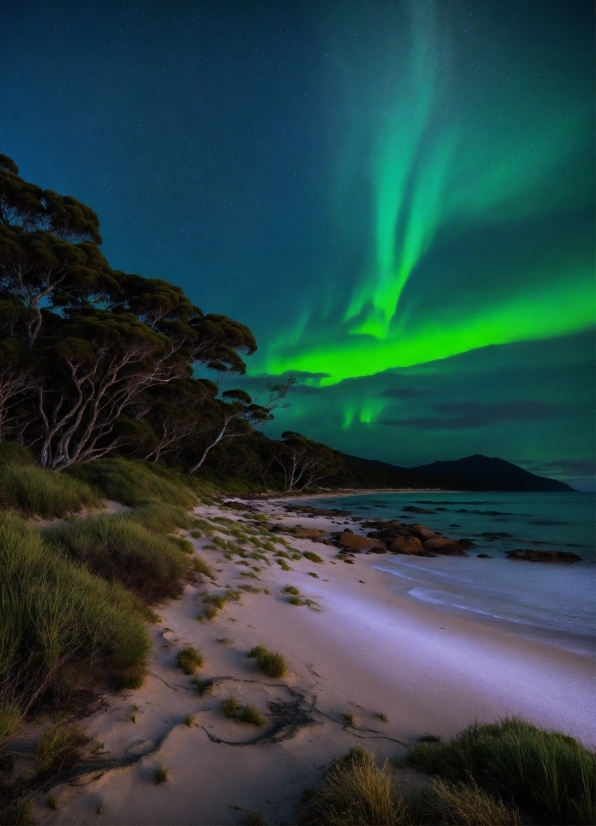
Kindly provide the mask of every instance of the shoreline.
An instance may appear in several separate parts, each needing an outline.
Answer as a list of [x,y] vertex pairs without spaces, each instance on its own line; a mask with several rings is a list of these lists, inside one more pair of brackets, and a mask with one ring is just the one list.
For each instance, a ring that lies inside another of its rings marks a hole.
[[[51,791],[60,797],[59,811],[50,813],[40,802],[34,814],[39,823],[156,824],[243,823],[243,810],[260,811],[267,822],[296,823],[304,788],[319,784],[323,766],[358,743],[370,748],[379,758],[404,757],[417,738],[429,734],[449,738],[475,719],[486,723],[507,715],[520,715],[542,727],[560,729],[594,748],[593,667],[588,657],[521,637],[491,624],[433,609],[392,590],[380,556],[363,554],[351,565],[336,559],[337,547],[282,533],[296,553],[315,552],[324,562],[280,557],[267,562],[226,556],[206,538],[190,541],[215,570],[217,584],[202,575],[186,587],[182,598],[157,608],[161,618],[152,628],[154,650],[146,683],[140,690],[105,696],[102,708],[81,722],[91,738],[104,744],[106,762],[130,762],[84,778],[81,785],[64,785]],[[286,512],[279,507],[299,497],[272,500],[241,499],[265,519],[292,528],[338,530],[338,522],[362,533],[358,518]],[[199,677],[214,680],[212,694],[201,696],[175,663],[177,651],[187,643],[199,648],[206,658]],[[257,643],[284,654],[289,672],[277,681],[260,674],[246,653]],[[223,717],[218,704],[233,694],[241,704],[256,703],[268,719],[263,730]],[[245,587],[240,601],[230,601],[212,621],[197,622],[204,595]],[[239,529],[254,523],[247,511],[229,509],[239,497],[230,497],[228,506],[200,506],[196,514],[203,519],[227,519]],[[292,606],[283,589],[290,584],[315,605]],[[160,762],[170,770],[169,782],[156,786],[152,778]],[[410,770],[400,770],[402,782],[419,782]],[[183,721],[192,713],[198,725],[190,727]],[[346,723],[345,714],[354,714],[354,723]]]

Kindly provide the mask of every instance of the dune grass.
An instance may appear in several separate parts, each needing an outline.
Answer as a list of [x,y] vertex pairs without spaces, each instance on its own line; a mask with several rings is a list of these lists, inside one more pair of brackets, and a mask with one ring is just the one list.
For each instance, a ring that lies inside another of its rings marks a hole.
[[69,667],[77,665],[101,664],[111,672],[121,685],[137,684],[142,678],[151,643],[145,627],[143,605],[117,583],[108,583],[54,553],[43,541],[40,533],[15,516],[3,515],[0,519],[0,704],[16,704],[23,712],[43,696],[63,685]]
[[268,676],[274,678],[280,678],[286,673],[287,667],[284,658],[280,653],[268,650],[263,645],[258,645],[250,650],[248,656],[256,659],[257,667]]
[[522,822],[517,811],[510,811],[501,800],[489,794],[474,783],[461,782],[454,784],[442,779],[434,779],[430,785],[421,787],[407,798],[408,819],[410,823],[462,826],[521,826]]
[[41,772],[62,770],[75,764],[81,758],[81,749],[91,741],[79,724],[70,725],[60,721],[54,724],[43,733],[35,750],[35,756],[39,762]]
[[181,507],[161,502],[149,502],[135,508],[129,517],[140,524],[152,533],[159,534],[168,534],[180,529],[190,530],[194,522],[194,517]]
[[3,805],[0,811],[0,826],[29,826],[32,822],[31,810],[34,802],[29,798],[25,798],[14,804],[10,805]]
[[199,573],[207,577],[212,580],[215,580],[215,578],[213,570],[206,560],[200,555],[195,555],[192,560],[192,568],[195,573]]
[[86,564],[91,571],[108,580],[117,580],[146,602],[152,604],[169,597],[178,597],[183,589],[183,581],[189,562],[183,551],[167,537],[156,535],[126,516],[103,515],[68,524],[55,526],[44,531],[44,537],[51,546],[77,562]]
[[265,724],[265,720],[258,706],[254,705],[248,705],[243,708],[238,718],[240,721],[260,727]]
[[202,667],[204,660],[203,654],[191,645],[186,645],[178,652],[176,658],[177,666],[181,668],[185,674],[190,675],[194,674],[198,667]]
[[117,457],[99,459],[92,462],[71,466],[67,472],[69,476],[87,483],[102,496],[132,507],[140,506],[150,502],[159,502],[190,510],[199,503],[190,477],[170,470],[161,465]]
[[238,716],[240,708],[240,705],[236,697],[231,696],[224,700],[220,704],[220,709],[225,717],[229,719],[236,719]]
[[55,472],[41,468],[36,465],[16,465],[0,464],[0,509],[15,509],[24,515],[46,518],[61,517],[71,513],[76,513],[85,507],[92,508],[101,507],[101,502],[90,486],[83,482]]
[[314,563],[323,564],[324,560],[317,554],[311,551],[306,551],[301,555],[305,558]]
[[2,703],[0,699],[0,749],[17,734],[22,722],[22,715],[19,709],[16,705],[6,702]]
[[596,773],[596,754],[586,749],[574,739],[557,732],[544,730],[517,718],[507,718],[492,724],[472,724],[446,744],[423,742],[416,745],[409,758],[410,765],[422,771],[440,775],[445,780],[455,783],[471,779],[487,792],[515,802],[516,806],[535,821],[544,824],[587,824],[595,822]]
[[160,784],[166,782],[169,778],[169,770],[164,764],[160,763],[157,767],[155,772],[154,779],[155,784]]
[[283,590],[283,593],[297,596],[301,595],[299,589],[294,586],[285,586]]
[[393,826],[406,823],[406,805],[397,788],[392,770],[388,761],[379,769],[371,752],[361,746],[351,748],[346,755],[333,761],[330,765],[325,775],[322,789],[314,794],[303,817],[303,822],[309,824],[329,824],[329,826]]

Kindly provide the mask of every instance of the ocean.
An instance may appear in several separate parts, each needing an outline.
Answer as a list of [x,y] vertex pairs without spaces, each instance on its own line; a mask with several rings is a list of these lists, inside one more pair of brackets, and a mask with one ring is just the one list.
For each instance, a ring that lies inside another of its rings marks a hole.
[[[501,624],[516,633],[539,639],[562,648],[594,655],[596,611],[595,496],[589,493],[551,493],[469,492],[450,493],[441,492],[381,493],[319,498],[308,501],[314,506],[340,508],[356,516],[425,524],[449,537],[471,539],[476,546],[467,557],[443,557],[429,558],[398,555],[379,557],[378,568],[392,575],[396,582],[388,586],[439,611],[455,612],[489,622]],[[507,559],[505,552],[519,548],[571,551],[580,555],[582,561],[571,564],[534,563]],[[431,513],[409,513],[403,508],[410,505],[427,509]],[[480,553],[488,554],[491,559],[478,559]]]

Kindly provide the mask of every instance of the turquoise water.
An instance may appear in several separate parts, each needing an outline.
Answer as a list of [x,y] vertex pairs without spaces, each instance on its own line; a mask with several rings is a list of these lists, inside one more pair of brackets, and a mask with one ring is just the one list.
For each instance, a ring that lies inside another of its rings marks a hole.
[[[476,545],[468,557],[443,557],[429,558],[391,555],[379,558],[378,567],[395,576],[394,589],[439,611],[448,610],[503,624],[519,633],[541,638],[564,648],[590,653],[594,651],[596,611],[595,523],[594,494],[573,493],[437,493],[370,494],[312,499],[310,505],[325,507],[337,507],[359,517],[425,524],[447,536],[471,539]],[[572,551],[582,556],[582,561],[572,564],[533,563],[506,559],[506,551],[517,548]],[[427,509],[432,513],[409,513],[402,508],[411,505]],[[479,553],[488,553],[492,559],[477,559]],[[481,535],[487,533],[506,534],[495,538]]]

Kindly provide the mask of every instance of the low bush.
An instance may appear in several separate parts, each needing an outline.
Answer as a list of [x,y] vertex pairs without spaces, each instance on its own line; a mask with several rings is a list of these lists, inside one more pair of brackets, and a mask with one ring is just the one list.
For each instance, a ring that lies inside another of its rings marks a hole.
[[198,499],[192,488],[191,480],[186,476],[167,469],[161,465],[117,457],[100,459],[90,462],[71,466],[66,472],[72,477],[85,482],[95,489],[101,496],[135,507],[150,502],[160,502],[188,509],[195,507],[198,503]]
[[22,714],[16,705],[7,703],[0,703],[0,749],[16,735],[20,727],[22,720]]
[[157,768],[155,774],[154,781],[155,779],[155,784],[160,784],[167,781],[169,778],[169,769],[164,765],[160,763]]
[[57,722],[42,734],[38,745],[35,750],[35,756],[39,762],[41,771],[60,771],[75,764],[81,758],[81,749],[91,741],[79,724],[71,725],[61,722]]
[[542,824],[590,824],[595,822],[596,756],[572,738],[557,732],[544,730],[517,718],[507,718],[492,724],[472,724],[446,744],[424,742],[416,744],[409,758],[410,765],[422,771],[437,774],[453,784],[471,779],[487,792],[513,801],[523,814]]
[[83,507],[101,507],[101,501],[89,486],[82,482],[51,470],[43,469],[35,465],[8,465],[0,465],[0,508],[17,510],[25,515],[46,518],[59,517],[80,511]]
[[190,675],[194,674],[198,667],[202,667],[204,660],[202,653],[196,649],[191,645],[185,645],[178,653],[176,659],[177,665],[182,669],[185,674]]
[[249,652],[248,656],[256,659],[257,667],[268,676],[274,678],[280,678],[285,674],[287,667],[283,656],[277,652],[271,651],[260,645],[258,645]]
[[168,534],[180,529],[189,530],[195,519],[184,508],[164,503],[151,502],[136,507],[128,517],[140,524],[152,533],[159,534]]
[[302,606],[306,604],[303,600],[299,599],[301,598],[295,595],[290,597],[288,601],[290,605],[298,606]]
[[434,824],[438,826],[520,826],[522,822],[517,813],[509,810],[500,799],[495,798],[473,783],[460,782],[456,784],[440,779],[434,779],[431,785],[421,787],[407,799],[408,818],[411,823]]
[[186,555],[168,538],[150,533],[146,528],[125,516],[99,516],[69,524],[56,526],[44,531],[44,536],[53,548],[65,553],[69,558],[86,564],[90,570],[107,580],[118,580],[147,603],[155,603],[165,598],[179,596],[183,589],[183,578],[189,564]]
[[260,727],[264,725],[265,720],[258,706],[254,705],[248,705],[243,708],[238,718],[241,721]]
[[192,562],[192,567],[195,572],[202,574],[214,581],[215,577],[213,571],[211,567],[205,559],[199,555],[194,555]]
[[299,589],[293,586],[285,586],[283,590],[283,593],[297,596],[301,595]]
[[76,664],[88,668],[92,662],[104,665],[120,682],[133,674],[137,683],[142,677],[151,643],[145,627],[142,604],[117,583],[108,583],[52,552],[44,543],[40,533],[15,516],[0,516],[0,705],[15,704],[24,712],[41,697],[63,684],[65,672]]
[[325,561],[319,555],[311,551],[306,551],[301,555],[305,558],[314,563],[322,564]]
[[235,696],[230,696],[225,700],[220,703],[220,709],[225,717],[231,719],[236,719],[239,713],[240,705],[237,700]]
[[362,746],[352,747],[344,757],[338,758],[331,763],[324,777],[323,788],[312,796],[309,806],[303,817],[303,822],[309,824],[328,824],[332,826],[393,826],[406,823],[406,805],[396,786],[390,765],[387,761],[380,770],[377,766],[374,756]]

